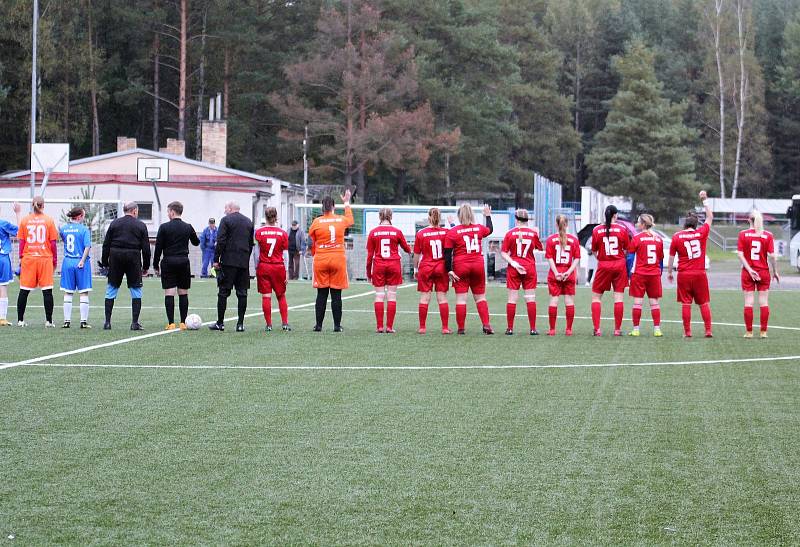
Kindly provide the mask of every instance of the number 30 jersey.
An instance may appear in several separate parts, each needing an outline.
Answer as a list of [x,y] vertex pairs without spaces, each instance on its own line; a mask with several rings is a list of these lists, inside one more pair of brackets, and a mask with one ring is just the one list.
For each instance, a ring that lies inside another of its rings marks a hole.
[[259,247],[259,263],[274,264],[283,264],[283,254],[284,250],[288,249],[288,234],[284,230],[277,226],[264,226],[259,228],[255,232],[255,240]]
[[542,244],[536,231],[527,227],[515,227],[507,232],[502,243],[501,251],[507,253],[516,259],[527,270],[533,270],[535,266],[534,250],[543,250]]
[[635,273],[641,275],[661,275],[661,266],[664,256],[663,241],[659,236],[641,232],[632,238],[628,251],[636,254]]
[[50,243],[58,240],[58,231],[52,218],[44,214],[30,214],[22,219],[19,228],[18,237],[25,240],[24,256],[28,256],[53,258],[53,252]]
[[487,226],[478,224],[472,224],[470,225],[459,225],[452,228],[447,233],[444,244],[445,249],[453,249],[453,263],[483,263],[482,244],[482,239],[491,234],[491,230]]
[[72,259],[81,259],[84,251],[87,247],[91,248],[91,234],[88,227],[80,223],[71,222],[62,226],[60,230],[60,235],[64,245],[64,257]]
[[679,271],[683,272],[690,271],[705,271],[706,244],[710,231],[710,226],[704,223],[696,229],[688,229],[677,232],[672,238],[670,248],[670,256],[677,255],[679,260]]
[[592,233],[592,251],[595,255],[599,263],[608,262],[624,262],[629,244],[629,239],[628,230],[620,224],[616,223],[612,223],[609,229],[606,228],[605,224],[601,224],[595,227]]
[[[545,258],[554,260],[558,272],[564,272],[568,270],[575,259],[580,259],[581,249],[580,242],[573,234],[566,234],[566,245],[562,246],[558,234],[553,234],[547,238],[545,248]],[[552,269],[548,275],[553,276]]]

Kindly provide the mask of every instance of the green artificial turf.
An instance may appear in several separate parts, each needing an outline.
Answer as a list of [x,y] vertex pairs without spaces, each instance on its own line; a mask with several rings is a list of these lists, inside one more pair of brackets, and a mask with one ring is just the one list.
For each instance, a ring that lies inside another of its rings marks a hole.
[[[127,297],[120,296],[112,332],[102,332],[102,282],[93,294],[92,332],[41,328],[41,307],[28,310],[31,327],[0,329],[0,361],[109,365],[355,366],[564,365],[733,360],[729,363],[611,367],[399,370],[78,368],[21,366],[0,370],[0,464],[0,541],[11,535],[22,544],[245,544],[276,543],[463,544],[532,543],[659,544],[663,543],[784,544],[800,543],[800,441],[800,360],[741,362],[745,359],[800,355],[798,330],[772,328],[769,340],[742,340],[740,292],[713,291],[714,322],[716,338],[683,340],[679,323],[664,322],[665,338],[652,338],[650,322],[643,322],[641,338],[610,338],[611,320],[604,320],[604,338],[592,338],[589,319],[576,318],[575,337],[556,336],[528,337],[523,304],[518,307],[517,336],[505,337],[505,289],[491,285],[489,299],[496,336],[482,336],[476,315],[469,315],[467,336],[440,336],[438,312],[432,305],[425,337],[416,334],[416,295],[412,287],[399,290],[398,335],[375,335],[370,295],[345,300],[344,333],[334,334],[329,314],[323,333],[312,333],[313,306],[290,311],[294,332],[262,332],[263,319],[248,317],[246,333],[201,331],[169,334],[40,361],[46,355],[132,337]],[[800,328],[800,292],[772,293],[772,326]],[[150,280],[145,288],[144,335],[158,331],[165,322],[160,289]],[[191,298],[193,309],[210,321],[216,299],[211,282],[196,282]],[[306,283],[290,284],[289,306],[309,304],[315,295]],[[680,320],[673,290],[667,290],[662,308],[665,321]],[[579,290],[577,315],[589,316],[588,291]],[[539,288],[539,314],[546,315],[546,289]],[[368,285],[354,284],[345,296],[367,292]],[[260,303],[251,291],[250,313],[258,312]],[[611,316],[611,300],[607,295],[603,316]],[[546,329],[546,317],[538,318],[540,332]],[[41,305],[40,296],[33,294],[29,304]]]

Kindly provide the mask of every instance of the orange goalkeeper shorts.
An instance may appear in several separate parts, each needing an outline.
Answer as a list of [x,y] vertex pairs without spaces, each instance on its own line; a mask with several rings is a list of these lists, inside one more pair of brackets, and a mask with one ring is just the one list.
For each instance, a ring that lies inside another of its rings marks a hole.
[[20,288],[28,290],[41,289],[52,289],[54,284],[54,270],[52,258],[48,257],[40,257],[24,256],[21,261],[20,282]]
[[345,255],[338,254],[318,254],[314,257],[313,268],[313,287],[318,288],[348,289],[349,285],[349,280]]

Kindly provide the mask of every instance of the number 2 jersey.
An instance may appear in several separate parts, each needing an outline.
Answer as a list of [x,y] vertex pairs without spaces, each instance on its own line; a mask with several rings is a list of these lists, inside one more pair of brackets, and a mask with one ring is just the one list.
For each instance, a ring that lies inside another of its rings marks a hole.
[[64,258],[69,259],[80,260],[83,256],[84,250],[87,248],[91,249],[91,233],[88,227],[83,224],[71,222],[62,226],[59,233],[64,245]]
[[606,264],[612,266],[625,265],[626,255],[629,244],[629,236],[628,231],[623,225],[616,223],[612,223],[608,229],[603,223],[595,227],[592,233],[592,244],[591,248],[598,261],[599,265]]
[[515,227],[507,232],[502,243],[501,251],[509,254],[522,266],[528,271],[535,271],[535,263],[534,250],[542,250],[543,247],[537,232],[531,228],[527,227]]
[[739,232],[737,250],[743,253],[745,259],[752,269],[759,271],[769,271],[768,258],[768,254],[774,253],[774,238],[771,232],[765,231],[758,233],[752,228]]
[[255,240],[259,247],[259,263],[268,264],[280,264],[282,267],[284,263],[283,254],[284,250],[288,250],[288,236],[287,232],[277,226],[262,226],[255,231]]
[[475,224],[469,225],[461,225],[451,228],[447,233],[444,244],[445,249],[453,249],[453,264],[472,263],[476,263],[483,264],[482,243],[483,239],[492,233],[491,229],[484,225]]
[[[553,259],[559,273],[567,271],[575,260],[580,258],[581,248],[580,243],[577,237],[571,234],[566,234],[566,244],[562,246],[558,234],[553,234],[547,238],[545,246],[545,259]],[[547,277],[555,279],[551,268]],[[576,275],[574,269],[573,276]]]
[[633,237],[628,248],[628,252],[635,253],[635,260],[634,273],[641,275],[661,275],[661,266],[664,256],[663,241],[659,236],[650,234],[646,232],[641,232]]
[[679,272],[705,272],[706,247],[707,241],[710,231],[710,226],[704,223],[696,229],[687,229],[677,232],[672,238],[670,248],[670,256],[678,255],[679,263]]

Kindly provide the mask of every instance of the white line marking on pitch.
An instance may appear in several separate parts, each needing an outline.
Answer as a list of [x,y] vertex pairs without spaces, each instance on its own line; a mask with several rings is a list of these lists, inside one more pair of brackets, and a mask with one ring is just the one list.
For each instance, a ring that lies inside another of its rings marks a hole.
[[670,366],[693,365],[730,364],[757,362],[800,361],[800,355],[793,356],[782,356],[754,358],[683,361],[669,361],[634,363],[561,364],[547,365],[455,365],[433,366],[374,366],[370,365],[358,366],[323,366],[309,365],[287,366],[254,365],[250,366],[234,365],[131,365],[99,364],[22,363],[18,366],[65,368],[109,368],[132,369],[227,370],[266,370],[289,371],[295,370],[312,371],[349,371],[372,370],[404,371],[408,370],[419,371],[454,370],[494,370],[539,369],[596,368]]
[[[159,331],[142,335],[134,336],[100,344],[53,354],[0,365],[0,370],[12,368],[19,366],[32,364],[47,360],[84,353],[95,350],[124,344],[144,339],[173,334],[183,332],[178,330],[171,331]],[[372,295],[374,295],[374,290],[369,291],[343,297],[342,300],[347,300]],[[287,308],[290,310],[295,310],[314,306],[315,302],[305,303]],[[251,317],[262,316],[262,311],[244,315],[245,318]],[[417,285],[414,283],[408,283],[397,288],[405,288]],[[229,317],[224,319],[225,323],[239,318],[237,317]],[[216,321],[210,321],[202,324],[204,327],[210,325]]]

